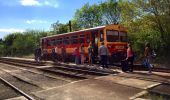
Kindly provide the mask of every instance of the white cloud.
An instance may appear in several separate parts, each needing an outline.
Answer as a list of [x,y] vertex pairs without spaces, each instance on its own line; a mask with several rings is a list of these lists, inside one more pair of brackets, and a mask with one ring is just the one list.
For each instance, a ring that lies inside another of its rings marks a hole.
[[57,8],[59,5],[57,1],[55,0],[42,0],[41,2],[37,0],[21,0],[20,3],[21,1],[21,5],[26,6],[47,6]]
[[46,1],[44,1],[44,5],[47,6],[53,7],[56,8],[59,6],[57,2],[54,2],[50,1],[52,2]]
[[47,23],[47,21],[41,20],[27,20],[26,23],[29,24],[34,24],[37,23],[35,24],[39,23],[40,24]]
[[23,29],[10,28],[6,28],[5,30],[5,28],[1,28],[0,31],[0,33],[7,33],[20,32],[25,32],[25,30]]
[[36,0],[21,0],[21,4],[24,6],[41,6],[41,4]]

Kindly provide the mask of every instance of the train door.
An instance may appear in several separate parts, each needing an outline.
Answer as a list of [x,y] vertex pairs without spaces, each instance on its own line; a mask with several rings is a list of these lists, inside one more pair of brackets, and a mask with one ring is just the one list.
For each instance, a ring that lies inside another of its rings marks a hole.
[[93,30],[95,31],[92,31],[91,35],[91,39],[92,45],[94,49],[94,53],[96,54],[94,54],[97,58],[98,52],[98,30]]
[[40,41],[41,45],[40,43],[42,49],[47,49],[47,43],[46,39],[41,39],[41,43]]

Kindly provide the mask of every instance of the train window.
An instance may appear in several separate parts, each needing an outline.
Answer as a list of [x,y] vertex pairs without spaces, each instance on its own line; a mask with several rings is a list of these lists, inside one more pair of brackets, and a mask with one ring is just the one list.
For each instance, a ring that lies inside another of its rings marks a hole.
[[55,39],[52,39],[51,42],[51,46],[54,46],[55,44]]
[[104,41],[104,37],[103,30],[101,30],[100,33],[100,42],[103,42]]
[[72,36],[71,39],[71,43],[73,44],[77,44],[78,42],[78,36]]
[[122,42],[127,42],[128,41],[127,38],[127,32],[119,32],[120,40]]
[[66,44],[66,38],[63,38],[63,44]]
[[48,46],[52,46],[53,45],[51,40],[47,40],[47,44]]
[[107,30],[106,34],[107,32],[107,41],[110,42],[115,42],[119,41],[119,38],[118,31],[112,30]]
[[62,38],[57,39],[58,43],[57,42],[58,45],[62,44]]
[[51,41],[47,40],[47,46],[50,46],[50,42]]
[[58,45],[58,42],[56,38],[55,40],[55,44]]
[[63,43],[65,44],[69,44],[70,42],[69,41],[69,37],[65,37]]
[[80,35],[80,43],[85,43],[85,38],[84,40],[85,36],[86,35]]
[[84,38],[85,35],[80,35],[80,38]]
[[90,34],[87,34],[86,37],[86,43],[90,43]]

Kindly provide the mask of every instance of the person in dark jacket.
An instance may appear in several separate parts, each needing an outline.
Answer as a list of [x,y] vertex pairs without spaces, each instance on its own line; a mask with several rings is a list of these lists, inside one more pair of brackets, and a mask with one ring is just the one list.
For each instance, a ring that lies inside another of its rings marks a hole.
[[41,48],[36,48],[34,52],[35,60],[37,63],[41,60]]
[[93,65],[94,63],[94,48],[93,48],[91,43],[90,42],[88,49],[89,61],[89,65]]
[[53,50],[52,48],[52,59],[55,63],[57,60],[57,55],[54,48]]
[[66,62],[66,57],[67,59],[66,54],[66,49],[64,45],[61,49],[62,53],[62,62]]

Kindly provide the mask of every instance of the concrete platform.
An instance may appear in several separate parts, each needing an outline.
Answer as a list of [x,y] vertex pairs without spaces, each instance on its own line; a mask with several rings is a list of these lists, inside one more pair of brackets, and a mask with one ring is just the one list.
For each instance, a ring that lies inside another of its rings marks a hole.
[[96,78],[99,80],[103,80],[109,82],[120,84],[126,86],[137,88],[142,89],[146,89],[162,84],[158,82],[155,82],[143,80],[131,78],[119,77],[119,75],[115,76],[109,76],[111,77],[107,76]]
[[148,71],[136,71],[132,73],[122,73],[117,76],[126,77],[130,77],[128,78],[132,77],[136,78],[135,77],[139,79],[142,79],[152,81],[164,83],[170,84],[170,74],[169,73],[159,72],[152,72],[152,74],[148,74]]
[[[95,79],[89,79],[72,83],[68,84],[64,86],[47,90],[37,92],[33,93],[33,95],[39,98],[49,100],[128,100],[132,98],[136,99],[135,95],[143,91],[144,91],[145,87],[147,87],[154,84],[154,85],[159,83],[137,80],[138,79],[131,81],[133,80],[129,80],[123,79],[120,77],[108,76],[104,76],[106,77],[102,77]],[[126,82],[124,81],[122,80],[126,80]],[[137,84],[139,85],[134,85]],[[142,85],[141,83],[142,81]]]

